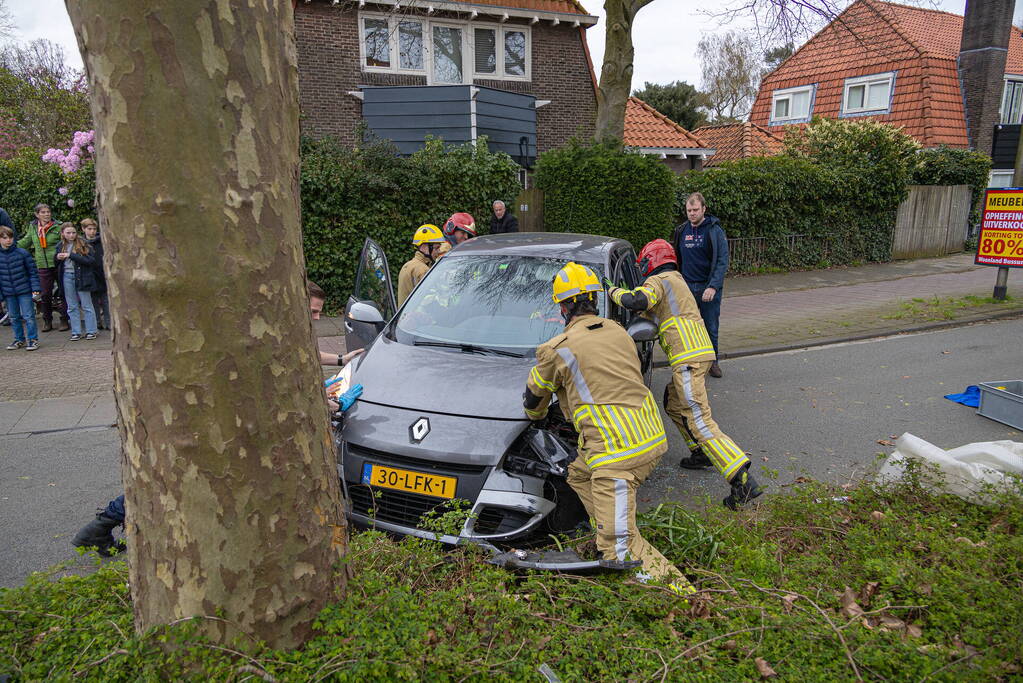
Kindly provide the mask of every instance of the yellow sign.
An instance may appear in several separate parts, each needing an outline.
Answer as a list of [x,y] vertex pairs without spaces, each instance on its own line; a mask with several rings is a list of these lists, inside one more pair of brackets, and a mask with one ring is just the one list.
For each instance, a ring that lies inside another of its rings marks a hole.
[[389,467],[376,464],[364,463],[363,468],[362,484],[415,493],[440,498],[450,499],[454,497],[457,483],[457,478],[424,473]]
[[975,260],[976,264],[1004,267],[1023,267],[1023,189],[987,189],[984,203],[985,207]]

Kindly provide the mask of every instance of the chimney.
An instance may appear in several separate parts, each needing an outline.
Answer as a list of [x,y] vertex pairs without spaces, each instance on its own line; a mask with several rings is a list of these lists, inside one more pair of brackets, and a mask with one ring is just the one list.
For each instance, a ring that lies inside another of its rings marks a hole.
[[967,0],[958,63],[959,78],[964,102],[970,148],[991,155],[994,127],[998,122],[1000,104],[1003,92],[1003,81],[1015,0]]

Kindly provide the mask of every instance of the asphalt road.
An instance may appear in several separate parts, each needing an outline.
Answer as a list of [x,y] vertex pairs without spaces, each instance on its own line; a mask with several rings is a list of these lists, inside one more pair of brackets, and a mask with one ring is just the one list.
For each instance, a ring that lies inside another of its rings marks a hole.
[[[741,358],[722,362],[723,379],[707,378],[713,415],[720,427],[750,454],[760,478],[772,492],[782,491],[799,476],[840,483],[868,476],[878,464],[877,453],[890,453],[895,449],[879,443],[908,432],[946,449],[973,442],[1007,439],[1023,442],[1020,431],[977,415],[974,409],[956,404],[942,397],[981,382],[1023,378],[1023,320],[1018,319],[913,335],[897,336],[838,345]],[[719,505],[729,488],[715,471],[680,470],[676,463],[688,450],[673,425],[669,430],[670,451],[640,493],[645,508],[667,499],[682,500],[691,505]],[[659,398],[671,372],[665,368],[654,373],[654,391]]]
[[[907,431],[946,449],[971,442],[1005,439],[1023,441],[1019,431],[976,415],[974,411],[941,398],[977,382],[1023,378],[1023,319],[935,332],[724,361],[724,378],[708,380],[714,417],[728,434],[753,457],[756,468],[771,492],[782,492],[799,475],[840,483],[869,475],[879,453],[893,449],[877,443]],[[0,438],[0,586],[19,585],[30,572],[70,560],[71,564],[59,571],[85,571],[92,564],[71,552],[70,539],[95,511],[120,492],[118,434],[113,428]],[[666,500],[681,500],[692,506],[719,505],[728,487],[715,471],[681,471],[676,464],[687,448],[667,418],[671,450],[640,492],[644,507]],[[670,371],[658,370],[654,377],[655,394],[659,397]]]

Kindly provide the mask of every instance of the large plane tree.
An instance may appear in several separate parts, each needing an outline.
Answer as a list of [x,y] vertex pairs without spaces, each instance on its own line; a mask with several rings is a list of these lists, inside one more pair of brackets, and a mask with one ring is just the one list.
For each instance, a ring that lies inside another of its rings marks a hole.
[[624,132],[624,121],[627,101],[631,90],[635,52],[632,34],[633,23],[638,11],[654,0],[604,0],[606,30],[605,49],[597,93],[597,108],[596,139],[622,139]]
[[87,73],[96,132],[98,202],[113,313],[115,386],[126,495],[131,596],[138,630],[198,615],[211,639],[228,643],[244,633],[279,648],[303,643],[323,605],[343,592],[345,575],[334,566],[347,547],[340,491],[306,295],[299,209],[297,72],[291,3],[247,0],[66,0]]

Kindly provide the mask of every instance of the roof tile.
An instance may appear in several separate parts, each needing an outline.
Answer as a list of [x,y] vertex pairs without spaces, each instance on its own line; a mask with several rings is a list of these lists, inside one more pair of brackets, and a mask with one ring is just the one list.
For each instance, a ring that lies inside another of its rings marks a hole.
[[709,147],[702,140],[637,97],[630,97],[626,107],[624,135],[624,143],[631,147],[678,149],[705,149]]
[[722,162],[757,156],[768,156],[780,153],[785,145],[780,137],[753,123],[746,122],[702,127],[692,132],[710,147],[716,150],[714,155],[704,161],[704,167],[714,166]]

